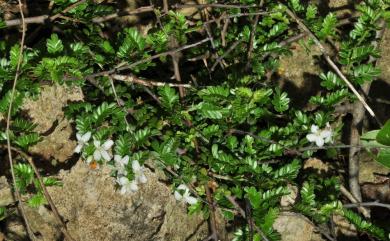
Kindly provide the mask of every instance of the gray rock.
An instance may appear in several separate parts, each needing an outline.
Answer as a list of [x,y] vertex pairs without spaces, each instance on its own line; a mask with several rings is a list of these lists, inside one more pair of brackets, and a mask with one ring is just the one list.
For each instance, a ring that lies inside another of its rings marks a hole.
[[15,201],[10,187],[5,176],[1,176],[0,179],[0,207],[2,207],[7,206],[11,204]]
[[301,215],[290,212],[282,212],[276,220],[273,227],[281,234],[281,240],[284,241],[324,241],[319,234],[315,231],[315,227],[308,219]]
[[198,215],[191,216],[187,215],[185,206],[174,199],[170,189],[163,183],[159,181],[155,174],[147,170],[148,183],[142,185],[136,194],[120,195],[115,189],[115,179],[110,176],[110,167],[102,166],[95,170],[91,170],[88,165],[80,161],[69,171],[62,171],[59,176],[63,183],[63,187],[51,187],[49,191],[61,215],[67,223],[67,228],[76,240],[93,241],[102,240],[117,241],[130,240],[135,241],[160,240],[180,241],[185,240],[201,240],[208,235],[207,223]]

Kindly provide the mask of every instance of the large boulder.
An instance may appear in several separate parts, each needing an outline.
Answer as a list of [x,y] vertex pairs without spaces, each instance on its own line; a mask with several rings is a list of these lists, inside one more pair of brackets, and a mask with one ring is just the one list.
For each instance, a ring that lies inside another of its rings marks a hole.
[[103,166],[95,170],[90,169],[88,165],[80,161],[69,171],[61,171],[59,177],[63,183],[63,187],[51,187],[49,191],[59,211],[67,224],[67,228],[76,240],[90,241],[104,240],[115,241],[130,240],[134,241],[159,240],[181,241],[186,240],[201,240],[208,235],[207,223],[200,215],[188,216],[185,205],[175,200],[169,187],[158,179],[156,174],[147,169],[148,182],[142,186],[136,194],[121,195],[115,189],[115,179],[110,176],[111,169],[107,166]]

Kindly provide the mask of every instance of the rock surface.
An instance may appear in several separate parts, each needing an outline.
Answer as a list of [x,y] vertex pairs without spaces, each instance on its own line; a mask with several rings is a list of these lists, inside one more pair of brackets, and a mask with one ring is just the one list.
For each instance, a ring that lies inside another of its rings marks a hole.
[[73,130],[68,120],[64,116],[63,108],[71,101],[80,101],[84,98],[80,88],[71,88],[64,86],[55,85],[53,86],[42,86],[40,95],[37,100],[28,100],[23,106],[23,108],[37,125],[35,130],[43,135],[43,140],[31,148],[31,153],[35,153],[41,156],[46,160],[55,160],[60,162],[64,162],[71,156],[76,145],[75,141],[71,140],[71,137]]
[[110,167],[103,166],[96,170],[91,170],[88,165],[80,161],[69,171],[62,171],[59,176],[63,182],[63,187],[51,187],[49,191],[59,211],[67,223],[68,230],[76,240],[89,241],[107,240],[114,241],[130,240],[134,241],[159,240],[181,241],[186,240],[201,240],[208,236],[207,223],[199,216],[189,216],[186,212],[186,208],[183,204],[176,202],[169,188],[163,183],[159,181],[155,174],[150,171],[146,172],[148,183],[142,186],[137,193],[122,196],[114,189],[115,179],[110,176]]
[[276,220],[274,224],[274,228],[281,234],[281,240],[284,241],[324,241],[319,233],[316,232],[315,227],[308,219],[301,215],[290,212],[282,212]]
[[13,203],[14,202],[14,198],[9,184],[8,185],[7,179],[3,176],[1,176],[0,179],[0,207],[4,207],[9,205]]

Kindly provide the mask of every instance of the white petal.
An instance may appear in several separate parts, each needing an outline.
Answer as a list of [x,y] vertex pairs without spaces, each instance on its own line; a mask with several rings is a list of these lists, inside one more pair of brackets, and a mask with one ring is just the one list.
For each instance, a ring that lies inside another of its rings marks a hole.
[[91,132],[88,132],[86,133],[81,137],[82,141],[87,142],[88,142],[91,137]]
[[311,131],[312,133],[316,133],[319,129],[320,128],[316,125],[312,125],[311,127]]
[[83,146],[84,145],[78,144],[74,150],[75,153],[80,153]]
[[138,161],[139,160],[135,160],[133,161],[132,162],[132,168],[134,173],[139,172],[141,169],[141,167]]
[[124,186],[122,186],[120,190],[120,194],[123,195],[127,192],[127,188]]
[[82,140],[82,137],[80,133],[77,133],[76,136],[77,140],[80,141]]
[[124,176],[121,177],[117,179],[117,183],[122,186],[124,186],[130,183],[129,182],[129,181],[127,177],[122,177]]
[[96,148],[100,148],[101,145],[100,141],[96,140],[94,140],[94,145]]
[[321,137],[325,139],[329,139],[329,141],[332,135],[332,132],[329,130],[325,130],[327,129],[323,130],[322,130],[320,134]]
[[324,139],[320,138],[317,138],[316,140],[316,144],[318,147],[322,147],[324,144]]
[[136,181],[132,181],[129,186],[130,190],[133,192],[139,191],[138,190],[138,186]]
[[185,184],[181,184],[176,188],[179,190],[188,190],[188,188]]
[[106,161],[110,161],[111,160],[111,156],[109,154],[106,150],[101,150],[101,154],[104,160],[105,158]]
[[314,134],[309,134],[305,136],[307,137],[305,138],[307,138],[309,142],[315,142],[317,140],[318,136]]
[[192,205],[197,203],[197,199],[195,197],[189,196],[185,198],[185,200],[188,204]]
[[129,160],[129,156],[126,155],[125,157],[121,159],[121,162],[126,165],[128,164]]
[[121,162],[122,158],[120,155],[114,155],[114,158],[115,162]]
[[97,161],[99,161],[101,158],[101,154],[99,150],[95,150],[93,154],[94,159]]
[[138,181],[141,183],[146,183],[147,181],[147,179],[144,173],[143,173],[138,177]]
[[86,160],[86,161],[88,164],[92,162],[93,158],[93,156],[88,156]]
[[174,196],[177,201],[181,201],[183,198],[183,196],[177,191],[175,191],[174,194]]
[[107,140],[102,146],[105,150],[109,150],[112,146],[114,143],[112,140]]

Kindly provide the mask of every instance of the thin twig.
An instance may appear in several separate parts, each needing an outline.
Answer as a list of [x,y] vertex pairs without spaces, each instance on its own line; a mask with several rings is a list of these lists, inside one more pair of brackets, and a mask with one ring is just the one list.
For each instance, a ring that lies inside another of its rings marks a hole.
[[243,13],[230,15],[216,19],[211,20],[204,22],[204,24],[208,24],[212,23],[225,19],[230,19],[239,17],[250,16],[263,15],[267,15],[273,12],[270,12],[261,11],[259,12],[247,13]]
[[256,30],[260,15],[256,15],[254,21],[253,20],[252,30],[250,34],[250,39],[248,45],[247,58],[247,62],[245,68],[246,70],[250,70],[249,69],[251,65],[251,62],[252,54],[254,47],[254,42]]
[[62,233],[63,233],[67,240],[74,241],[75,241],[67,230],[66,225],[63,221],[48,191],[43,181],[43,179],[38,170],[32,158],[26,153],[19,149],[14,147],[10,147],[11,150],[16,152],[20,155],[25,159],[26,159],[32,168],[38,180],[39,184],[42,189],[44,195],[55,217],[59,224],[60,224]]
[[20,213],[25,223],[28,235],[34,241],[36,240],[36,236],[35,236],[25,212],[21,199],[21,195],[17,187],[16,178],[14,170],[12,153],[11,148],[12,150],[10,139],[10,129],[11,115],[16,87],[17,82],[20,74],[20,69],[23,59],[23,51],[26,32],[26,25],[24,17],[23,8],[23,4],[22,6],[21,0],[18,0],[19,7],[19,11],[21,15],[22,29],[22,34],[18,59],[14,80],[12,87],[7,116],[6,126],[6,130],[7,148],[10,167],[16,199],[18,200],[18,205]]
[[169,8],[168,0],[163,0],[163,10],[165,14],[168,14]]
[[374,112],[371,108],[366,102],[365,100],[351,83],[345,76],[337,66],[331,59],[325,48],[320,41],[310,30],[290,9],[286,7],[286,11],[289,16],[294,19],[301,28],[312,38],[314,42],[319,48],[326,61],[327,61],[330,66],[337,74],[347,85],[350,89],[355,95],[372,117],[376,116]]
[[63,14],[66,13],[80,5],[86,2],[86,0],[80,0],[80,1],[73,4],[67,7],[62,11],[59,13],[54,15],[49,18],[50,21],[53,21],[59,17]]
[[[245,211],[242,209],[240,205],[236,202],[235,197],[226,195],[227,196],[225,196],[228,200],[235,208],[241,215],[243,218],[247,218]],[[254,226],[254,227],[257,233],[258,232],[264,241],[269,241],[269,240],[261,229],[255,225]]]
[[135,62],[131,64],[127,64],[127,62],[123,62],[119,64],[118,63],[118,67],[110,70],[96,73],[89,76],[86,77],[88,78],[94,78],[100,76],[107,76],[116,72],[119,71],[130,69],[141,64],[148,62],[155,59],[169,55],[173,53],[182,51],[186,49],[192,48],[196,46],[200,45],[210,40],[209,38],[205,38],[205,39],[199,41],[192,44],[187,45],[158,54],[152,56]]
[[[92,21],[94,23],[100,23],[114,19],[118,17],[129,15],[133,15],[143,13],[155,11],[154,6],[145,6],[137,9],[128,9],[122,10],[116,13],[110,14],[106,16],[98,17],[93,18]],[[28,24],[44,24],[48,22],[51,22],[58,18],[64,18],[63,14],[70,11],[72,9],[76,7],[82,3],[86,1],[85,0],[72,4],[72,5],[65,9],[61,12],[57,14],[52,16],[46,15],[36,16],[25,18],[25,23]],[[10,20],[6,20],[4,24],[8,27],[18,26],[22,24],[22,20],[20,19],[14,19]]]
[[135,76],[131,75],[122,75],[114,74],[109,76],[113,78],[113,79],[125,82],[131,83],[138,84],[149,87],[161,86],[165,86],[166,85],[172,87],[190,88],[193,87],[189,84],[181,84],[169,83],[152,81],[140,79]]
[[390,209],[390,204],[381,203],[376,201],[372,202],[364,202],[360,203],[344,204],[343,207],[346,208],[350,208],[367,207],[381,207],[385,208]]
[[[357,199],[357,198],[352,195],[342,184],[340,187],[340,189],[341,193],[346,197],[353,203],[360,203]],[[370,213],[368,209],[364,208],[363,206],[359,206],[358,209],[362,214],[365,218],[369,218],[370,217]]]
[[172,6],[172,7],[176,9],[191,8],[196,8],[200,9],[207,8],[217,8],[234,9],[243,9],[256,8],[259,6],[255,5],[238,5],[220,4],[176,4]]
[[208,205],[210,213],[209,217],[211,234],[210,233],[209,240],[219,241],[218,229],[217,231],[216,215],[215,212],[216,212],[215,208],[215,204],[213,200],[212,194],[210,188],[206,183],[205,185],[206,195],[208,203]]
[[218,63],[222,63],[220,62],[233,51],[242,41],[243,40],[238,40],[234,42],[229,48],[222,56],[218,57],[216,61],[211,68],[210,71],[213,72],[218,64]]
[[[359,149],[355,148],[351,148],[349,151],[349,165],[348,169],[349,177],[349,185],[351,191],[358,201],[362,202],[361,192],[359,182]],[[361,124],[364,118],[365,111],[364,106],[359,101],[353,105],[352,114],[353,119],[350,128],[350,145],[360,145],[360,140]],[[372,44],[376,48],[383,35],[385,28],[385,22],[383,19],[378,22],[379,29],[376,33],[376,37]],[[371,85],[372,81],[368,81],[362,85],[362,90],[365,95],[368,95]],[[368,62],[372,63],[376,62],[376,59],[371,57]],[[381,122],[377,120],[379,124]]]
[[130,15],[134,15],[142,13],[151,12],[152,12],[155,10],[154,6],[146,6],[135,9],[125,9],[120,11],[116,13],[111,14],[106,16],[98,17],[93,18],[92,21],[94,23],[100,23],[111,20],[112,19],[116,19],[114,18]]

